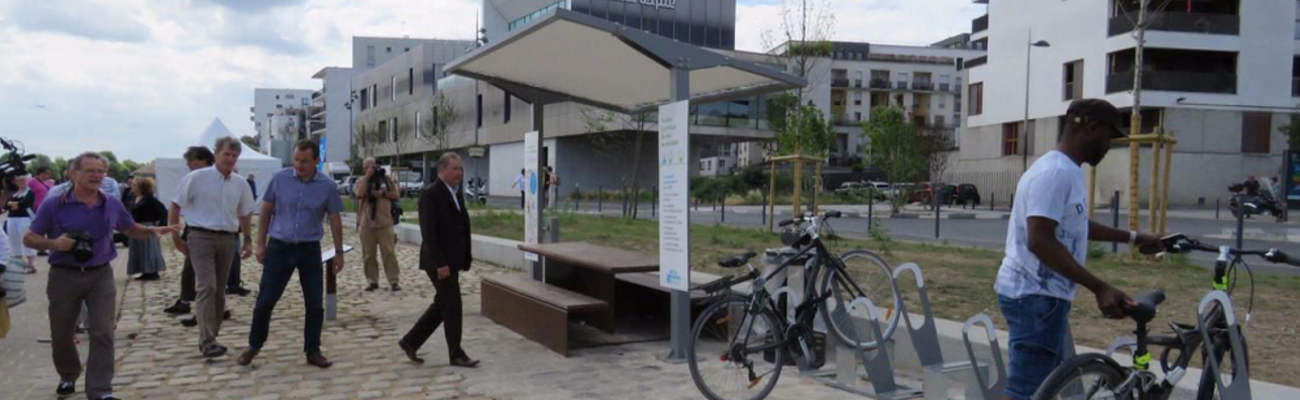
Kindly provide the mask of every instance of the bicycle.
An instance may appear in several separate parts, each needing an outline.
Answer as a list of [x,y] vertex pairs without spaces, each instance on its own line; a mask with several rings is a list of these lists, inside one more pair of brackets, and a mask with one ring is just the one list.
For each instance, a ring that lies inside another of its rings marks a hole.
[[[719,265],[725,268],[747,267],[748,273],[741,276],[726,276],[701,286],[701,290],[714,297],[710,304],[694,322],[687,350],[691,376],[698,389],[711,400],[762,399],[770,393],[777,381],[789,355],[801,370],[818,369],[824,362],[814,351],[815,316],[821,315],[828,331],[844,344],[855,349],[872,350],[891,337],[898,324],[898,313],[889,312],[879,337],[866,337],[857,326],[862,312],[879,313],[860,298],[868,298],[868,291],[848,276],[848,264],[857,261],[867,262],[867,274],[880,273],[888,279],[887,288],[873,288],[888,291],[892,305],[901,304],[901,299],[887,262],[873,253],[862,250],[849,251],[838,257],[828,251],[822,240],[821,230],[826,219],[841,217],[840,212],[830,211],[820,217],[808,215],[780,222],[783,228],[796,225],[782,233],[782,242],[798,251],[764,276],[748,262],[757,254],[752,251],[719,260]],[[794,299],[793,290],[783,287],[769,291],[769,282],[792,265],[804,266],[804,299]],[[779,304],[783,295],[790,304],[796,304],[789,323],[781,316]],[[744,297],[731,291],[731,287],[748,282],[752,290]],[[724,382],[712,382],[720,374]]]
[[[1212,291],[1199,304],[1197,326],[1170,322],[1174,336],[1149,336],[1147,325],[1155,316],[1157,307],[1166,298],[1162,290],[1151,291],[1136,297],[1137,306],[1127,311],[1136,324],[1134,342],[1119,342],[1111,348],[1128,347],[1132,354],[1132,367],[1123,367],[1107,354],[1082,354],[1065,361],[1050,374],[1034,395],[1035,400],[1058,399],[1167,399],[1173,394],[1175,386],[1184,376],[1196,350],[1201,349],[1203,372],[1197,390],[1197,400],[1249,398],[1249,361],[1244,334],[1237,322],[1230,295],[1236,284],[1237,266],[1243,266],[1251,276],[1252,291],[1249,309],[1253,309],[1253,274],[1243,256],[1257,256],[1271,262],[1300,266],[1287,255],[1276,249],[1264,251],[1234,249],[1227,246],[1211,247],[1178,233],[1161,239],[1168,254],[1195,251],[1218,252],[1213,272]],[[1148,346],[1164,347],[1158,359],[1163,378],[1149,370],[1152,358]],[[1178,357],[1170,363],[1170,356],[1175,350]],[[1220,362],[1230,363],[1226,369]],[[1148,254],[1154,249],[1142,249]]]

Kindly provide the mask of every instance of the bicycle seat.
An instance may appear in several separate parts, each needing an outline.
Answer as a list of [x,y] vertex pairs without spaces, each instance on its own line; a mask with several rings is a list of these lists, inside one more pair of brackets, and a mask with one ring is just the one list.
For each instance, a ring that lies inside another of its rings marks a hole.
[[1140,324],[1145,324],[1151,321],[1155,317],[1157,308],[1166,298],[1162,288],[1139,295],[1135,299],[1138,305],[1127,311],[1130,317]]
[[752,258],[758,254],[753,251],[747,251],[747,252],[738,254],[728,257],[723,258],[718,261],[718,265],[725,268],[732,268],[744,265]]

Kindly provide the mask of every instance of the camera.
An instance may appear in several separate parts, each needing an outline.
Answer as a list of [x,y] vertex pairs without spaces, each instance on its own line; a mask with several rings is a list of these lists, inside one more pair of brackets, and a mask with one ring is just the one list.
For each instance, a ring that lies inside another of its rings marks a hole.
[[33,155],[24,155],[22,149],[20,149],[10,141],[0,137],[0,147],[2,147],[9,153],[0,160],[0,184],[3,184],[3,189],[10,192],[17,190],[9,185],[13,177],[27,174],[26,162],[36,157]]
[[83,233],[67,233],[67,235],[75,241],[74,246],[68,252],[79,262],[87,262],[94,256],[93,245],[93,239],[89,236]]

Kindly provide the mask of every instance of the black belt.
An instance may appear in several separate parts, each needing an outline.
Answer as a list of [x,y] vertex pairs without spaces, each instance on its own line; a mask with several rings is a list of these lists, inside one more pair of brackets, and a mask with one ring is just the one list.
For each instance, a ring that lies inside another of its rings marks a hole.
[[81,266],[62,264],[52,264],[51,266],[55,268],[64,269],[82,272],[85,272],[89,270],[107,267],[109,264],[107,263],[97,265]]
[[210,229],[197,226],[189,226],[188,228],[194,231],[220,235],[237,235],[237,232],[233,232],[217,230]]

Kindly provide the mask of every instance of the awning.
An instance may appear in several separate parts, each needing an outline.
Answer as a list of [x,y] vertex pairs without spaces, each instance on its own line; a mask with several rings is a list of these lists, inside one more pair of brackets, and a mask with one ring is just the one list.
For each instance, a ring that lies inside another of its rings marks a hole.
[[691,102],[706,102],[751,97],[758,94],[797,88],[804,85],[804,79],[755,63],[732,58],[692,45],[569,10],[561,10],[497,42],[477,49],[447,64],[443,71],[488,82],[528,101],[540,101],[544,104],[571,101],[627,113],[645,110],[670,101],[671,71],[675,66],[689,71]]

